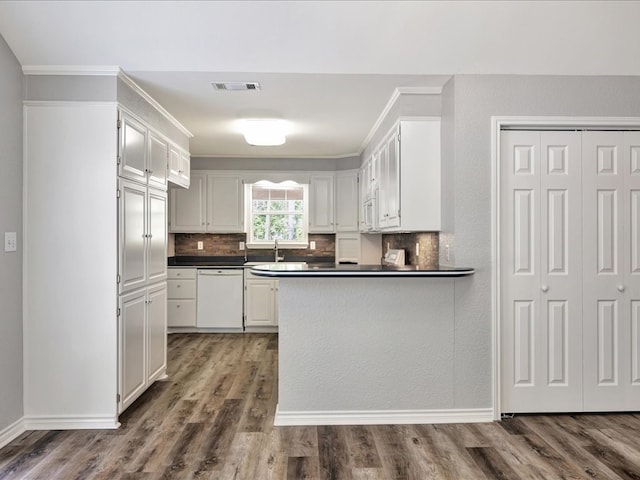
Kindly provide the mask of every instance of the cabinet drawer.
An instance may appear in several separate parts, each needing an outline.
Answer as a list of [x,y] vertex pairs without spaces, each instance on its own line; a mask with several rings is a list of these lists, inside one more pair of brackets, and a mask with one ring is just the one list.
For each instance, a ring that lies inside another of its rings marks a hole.
[[192,280],[188,279],[185,280],[181,279],[170,279],[167,281],[168,285],[168,297],[174,299],[196,299],[196,280]]
[[196,327],[196,300],[168,300],[167,323],[169,327]]
[[197,269],[193,268],[168,268],[168,279],[196,279]]

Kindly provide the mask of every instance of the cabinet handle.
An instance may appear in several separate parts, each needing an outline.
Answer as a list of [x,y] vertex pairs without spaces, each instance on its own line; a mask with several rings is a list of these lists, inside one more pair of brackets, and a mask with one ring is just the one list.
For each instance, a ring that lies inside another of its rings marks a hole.
[[205,222],[202,222],[201,225],[204,226],[205,224]]
[[181,273],[177,273],[176,276],[181,276]]
[[624,292],[625,288],[625,286],[623,285],[619,285],[618,284],[617,289],[620,292]]
[[178,283],[176,287],[178,288],[181,288],[181,285],[179,284]]
[[542,287],[541,285],[541,291],[545,293],[549,290],[549,287],[547,285],[543,285]]
[[178,304],[177,303],[176,308],[180,308],[180,306],[182,305]]

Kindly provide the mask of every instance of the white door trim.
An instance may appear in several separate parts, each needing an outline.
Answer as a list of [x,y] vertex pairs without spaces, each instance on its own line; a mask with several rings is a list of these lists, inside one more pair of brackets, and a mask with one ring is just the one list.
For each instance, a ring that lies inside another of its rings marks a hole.
[[502,412],[500,403],[501,393],[500,377],[501,371],[500,333],[501,329],[500,294],[501,287],[500,270],[500,231],[501,223],[499,206],[501,198],[500,185],[500,133],[503,128],[508,127],[529,128],[533,130],[540,129],[558,128],[593,129],[603,128],[610,129],[640,129],[640,117],[564,117],[542,116],[491,116],[491,207],[492,297],[492,362],[493,384],[493,410],[494,420],[499,420]]

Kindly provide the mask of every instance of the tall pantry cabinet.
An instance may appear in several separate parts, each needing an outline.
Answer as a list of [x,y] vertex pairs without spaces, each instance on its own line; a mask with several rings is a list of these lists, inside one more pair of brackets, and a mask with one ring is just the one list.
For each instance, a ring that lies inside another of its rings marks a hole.
[[[180,146],[188,144],[187,132],[173,127],[160,111],[147,106],[140,117],[136,117],[119,99],[121,82],[120,77],[112,79],[119,91],[108,90],[114,101],[58,100],[29,99],[32,89],[26,89],[24,108],[24,214],[22,243],[24,263],[23,315],[24,359],[24,429],[76,429],[117,428],[119,413],[155,379],[163,375],[166,367],[166,147],[174,142]],[[94,77],[79,77],[74,87],[95,81]],[[118,130],[119,119],[121,128],[128,119],[133,129]],[[162,132],[147,127],[149,117]]]
[[117,278],[119,298],[118,310],[119,352],[119,384],[118,403],[120,413],[128,406],[155,380],[166,373],[167,287],[166,283],[167,205],[167,173],[169,144],[126,113],[119,111],[118,132],[119,143],[118,162],[118,246],[119,272]]

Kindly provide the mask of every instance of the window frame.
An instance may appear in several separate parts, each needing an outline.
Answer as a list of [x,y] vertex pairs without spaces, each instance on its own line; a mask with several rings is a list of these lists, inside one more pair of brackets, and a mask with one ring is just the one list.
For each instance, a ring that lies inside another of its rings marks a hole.
[[302,232],[302,240],[282,240],[278,239],[278,249],[293,249],[308,248],[309,224],[309,184],[294,182],[296,181],[286,181],[278,183],[262,180],[254,183],[245,183],[245,204],[246,248],[257,249],[271,249],[275,248],[275,240],[269,240],[264,241],[258,240],[254,240],[253,233],[253,201],[252,188],[255,186],[265,187],[273,189],[281,189],[289,187],[303,188]]

